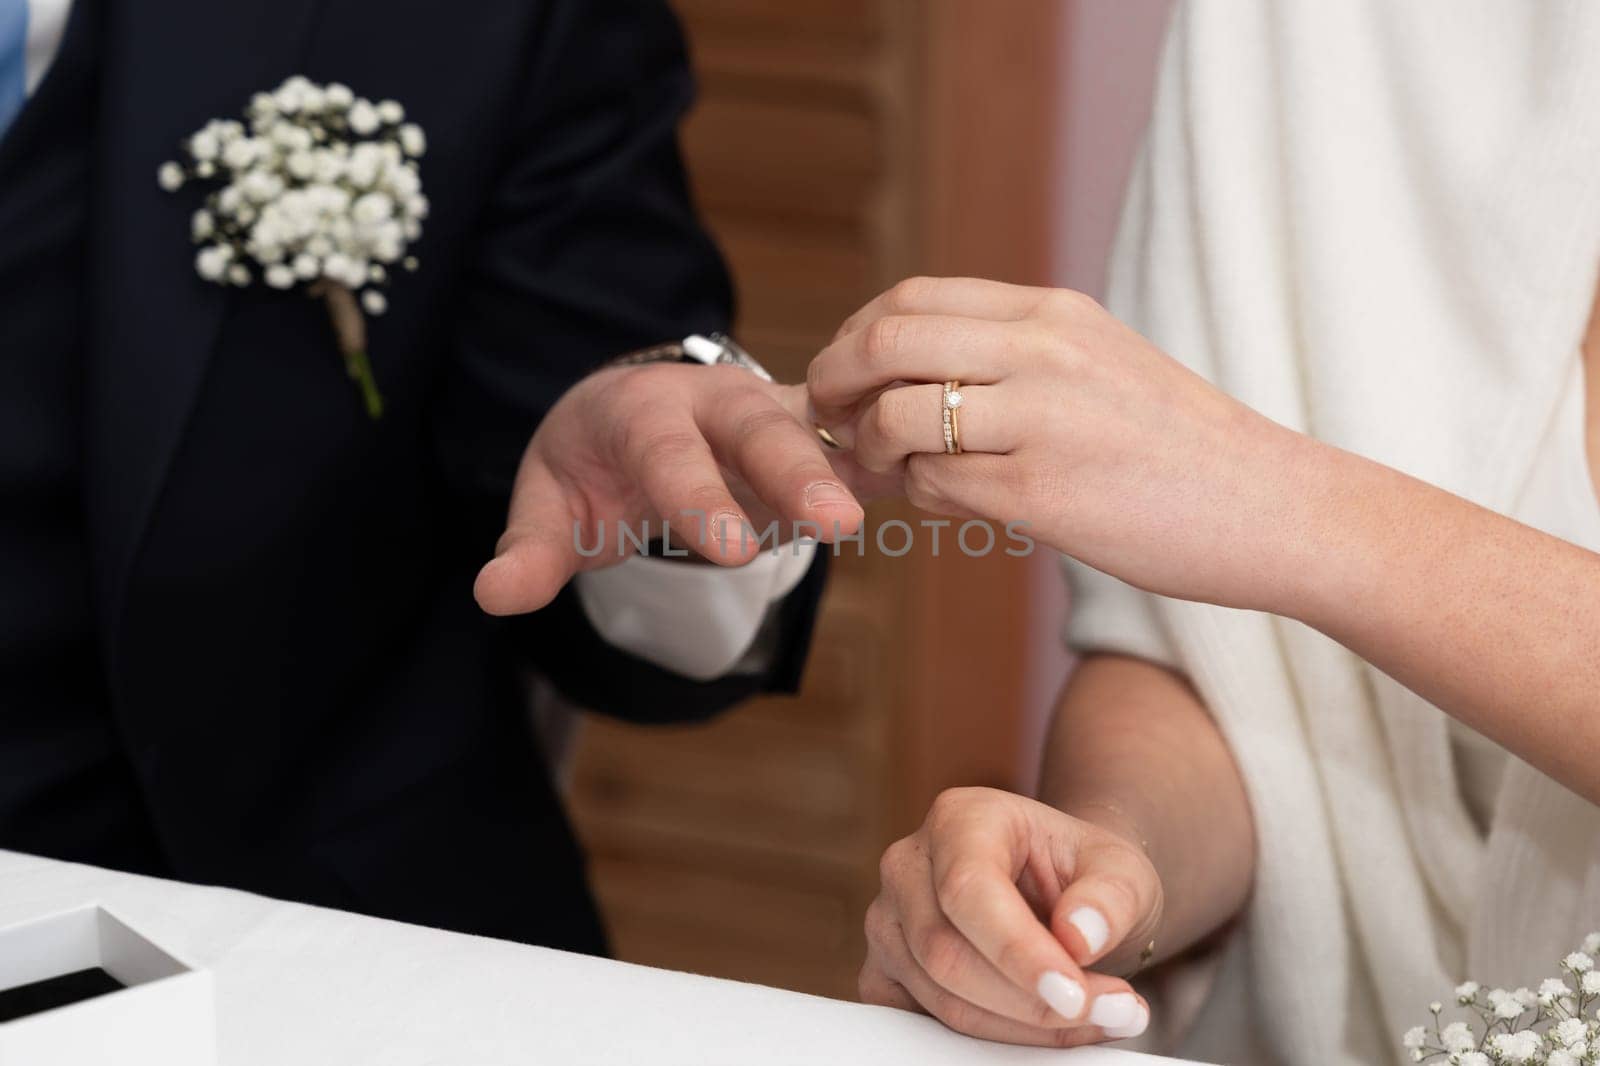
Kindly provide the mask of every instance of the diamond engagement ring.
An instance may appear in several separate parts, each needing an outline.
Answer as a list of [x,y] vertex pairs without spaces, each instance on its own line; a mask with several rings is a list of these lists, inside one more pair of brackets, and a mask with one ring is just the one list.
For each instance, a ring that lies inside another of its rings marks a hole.
[[958,412],[963,400],[959,381],[953,380],[944,384],[943,399],[941,407],[945,450],[947,454],[962,454]]

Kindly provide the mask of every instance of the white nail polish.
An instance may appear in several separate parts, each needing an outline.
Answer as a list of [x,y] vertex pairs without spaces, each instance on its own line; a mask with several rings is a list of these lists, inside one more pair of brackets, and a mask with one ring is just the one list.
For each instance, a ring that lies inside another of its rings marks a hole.
[[1112,993],[1098,996],[1092,1005],[1088,1019],[1090,1023],[1108,1031],[1129,1029],[1138,1018],[1140,1005],[1136,997],[1130,993]]
[[1150,1018],[1148,1008],[1140,1003],[1135,1019],[1129,1025],[1119,1028],[1104,1028],[1105,1035],[1109,1038],[1115,1040],[1126,1039],[1139,1036],[1147,1029]]
[[1081,907],[1074,910],[1068,917],[1068,922],[1075,927],[1084,938],[1091,954],[1097,955],[1105,946],[1109,937],[1109,929],[1107,921],[1099,911],[1091,907]]
[[1075,1021],[1081,1016],[1085,1004],[1086,994],[1081,984],[1056,971],[1047,971],[1037,981],[1037,993],[1056,1013],[1066,1020]]

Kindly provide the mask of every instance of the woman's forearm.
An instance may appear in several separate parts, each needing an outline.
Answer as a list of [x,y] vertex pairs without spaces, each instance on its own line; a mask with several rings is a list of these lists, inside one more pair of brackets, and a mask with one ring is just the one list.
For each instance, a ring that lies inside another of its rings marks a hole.
[[1206,936],[1239,912],[1248,894],[1254,870],[1254,833],[1244,787],[1227,745],[1198,697],[1184,681],[1163,668],[1136,659],[1099,655],[1084,659],[1064,690],[1045,750],[1040,799],[1070,814],[1141,841],[1165,886],[1164,913],[1156,936],[1157,958],[1171,957]]
[[1317,472],[1304,492],[1289,500],[1281,529],[1315,531],[1284,545],[1276,569],[1293,579],[1275,584],[1277,600],[1266,608],[1319,629],[1430,701],[1593,802],[1600,802],[1600,557],[1368,460],[1299,437]]

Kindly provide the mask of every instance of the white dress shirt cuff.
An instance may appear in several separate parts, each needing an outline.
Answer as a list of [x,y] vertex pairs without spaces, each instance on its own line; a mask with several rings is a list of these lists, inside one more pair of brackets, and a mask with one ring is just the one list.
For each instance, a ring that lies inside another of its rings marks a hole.
[[800,540],[763,553],[741,568],[726,568],[680,560],[634,556],[613,567],[581,573],[576,579],[578,597],[590,622],[605,641],[655,665],[701,682],[721,677],[738,667],[741,672],[758,672],[768,664],[746,656],[775,605],[798,585],[815,559],[816,543]]

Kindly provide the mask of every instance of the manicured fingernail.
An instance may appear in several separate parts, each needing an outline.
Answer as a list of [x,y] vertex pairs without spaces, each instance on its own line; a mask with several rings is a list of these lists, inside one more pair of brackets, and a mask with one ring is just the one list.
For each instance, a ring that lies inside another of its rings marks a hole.
[[1091,1007],[1088,1019],[1090,1023],[1108,1031],[1129,1029],[1137,1020],[1140,1007],[1138,999],[1131,993],[1111,993],[1097,997]]
[[1109,936],[1109,927],[1106,919],[1099,911],[1091,907],[1079,907],[1068,915],[1068,922],[1075,927],[1083,937],[1091,954],[1096,955],[1104,948]]
[[809,485],[805,492],[806,506],[827,507],[848,506],[853,508],[857,506],[856,502],[849,492],[841,485],[831,482],[820,482]]
[[[741,515],[733,512],[721,512],[711,517],[705,531],[710,543],[724,552],[741,551],[752,539],[749,528]],[[703,542],[697,548],[703,550],[707,545]]]
[[1124,1027],[1116,1028],[1104,1028],[1106,1037],[1116,1040],[1127,1039],[1141,1035],[1148,1027],[1150,1016],[1148,1008],[1142,1004],[1139,1004],[1136,1016],[1130,1024]]
[[1058,1014],[1066,1020],[1075,1021],[1081,1016],[1085,1002],[1086,994],[1081,984],[1056,971],[1047,971],[1037,981],[1037,991],[1040,997]]

